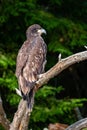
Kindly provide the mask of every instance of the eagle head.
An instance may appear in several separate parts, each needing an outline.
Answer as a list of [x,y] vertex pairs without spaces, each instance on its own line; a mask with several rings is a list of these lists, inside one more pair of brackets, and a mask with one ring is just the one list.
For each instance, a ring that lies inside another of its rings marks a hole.
[[34,36],[32,37],[41,36],[43,33],[46,34],[46,30],[41,27],[41,26],[37,24],[33,24],[35,25],[31,25],[30,28],[29,26],[26,32],[27,39],[29,38],[27,37]]

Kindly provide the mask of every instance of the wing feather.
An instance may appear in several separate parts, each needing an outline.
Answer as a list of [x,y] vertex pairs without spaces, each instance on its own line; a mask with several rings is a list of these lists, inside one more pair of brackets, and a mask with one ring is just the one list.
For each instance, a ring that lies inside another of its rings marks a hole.
[[15,74],[17,78],[18,78],[22,71],[24,66],[25,66],[26,63],[28,59],[28,55],[29,51],[28,49],[30,45],[29,41],[25,41],[21,48],[20,49],[18,53],[16,66],[16,70]]
[[44,63],[46,62],[46,45],[42,38],[40,37],[35,39],[31,42],[29,41],[25,41],[20,50],[19,51],[17,58],[16,73],[16,77],[17,75],[18,81],[20,86],[19,87],[21,90],[25,95],[30,91],[37,80],[38,79],[38,75],[42,73],[43,73],[45,65]]
[[35,82],[37,79],[39,74],[43,73],[44,67],[43,69],[43,64],[46,60],[46,47],[44,42],[42,38],[38,38],[34,40],[34,44],[35,43],[30,52],[29,55],[26,66],[24,67],[23,71],[23,75],[27,81],[31,82]]

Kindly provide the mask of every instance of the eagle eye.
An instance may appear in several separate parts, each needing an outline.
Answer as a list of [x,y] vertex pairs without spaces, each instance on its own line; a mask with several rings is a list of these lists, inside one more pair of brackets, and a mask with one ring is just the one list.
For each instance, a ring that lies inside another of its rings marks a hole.
[[32,33],[36,33],[37,31],[37,29],[34,29],[33,28]]

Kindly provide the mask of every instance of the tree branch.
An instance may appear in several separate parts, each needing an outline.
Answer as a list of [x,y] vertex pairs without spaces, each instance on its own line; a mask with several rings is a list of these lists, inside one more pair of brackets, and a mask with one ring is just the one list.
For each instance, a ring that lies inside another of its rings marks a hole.
[[1,96],[0,98],[0,124],[6,129],[4,130],[9,130],[10,126],[10,122],[7,118],[5,112],[3,108],[2,103]]
[[81,130],[83,128],[87,128],[87,118],[83,118],[85,119],[82,119],[78,121],[71,125],[67,128],[64,130]]
[[[35,83],[37,84],[37,88],[35,88],[36,90],[44,84],[46,83],[52,78],[60,73],[65,69],[72,65],[72,64],[79,63],[81,61],[87,60],[87,51],[83,51],[85,52],[81,52],[68,57],[64,59],[59,60],[59,62],[49,70],[45,73],[43,74],[41,74],[39,80]],[[30,116],[30,112],[29,114],[28,109],[26,106],[28,105],[26,105],[26,101],[21,100],[17,111],[14,116],[14,118],[10,128],[10,130],[27,130],[28,128],[28,124]]]
[[57,75],[70,66],[76,63],[78,63],[82,61],[87,60],[87,51],[85,51],[83,52],[77,53],[70,56],[66,58],[60,60],[58,63],[45,73],[41,75],[41,76],[37,82],[36,82],[38,87],[40,87],[44,84],[48,82],[49,80]]
[[27,130],[28,126],[28,122],[29,120],[30,114],[28,113],[27,102],[22,99],[19,104],[18,109],[14,116],[13,121],[10,126],[10,130]]

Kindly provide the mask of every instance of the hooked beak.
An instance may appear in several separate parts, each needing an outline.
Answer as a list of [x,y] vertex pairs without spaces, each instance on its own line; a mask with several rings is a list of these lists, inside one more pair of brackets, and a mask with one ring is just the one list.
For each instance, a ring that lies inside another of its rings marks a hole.
[[39,29],[38,32],[39,35],[44,34],[42,33],[46,34],[46,30],[44,29]]

